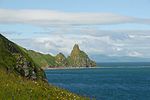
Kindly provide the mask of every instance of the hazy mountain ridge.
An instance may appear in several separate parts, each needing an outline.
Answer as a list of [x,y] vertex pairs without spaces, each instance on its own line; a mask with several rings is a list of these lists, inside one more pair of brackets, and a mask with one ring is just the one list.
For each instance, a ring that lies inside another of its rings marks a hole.
[[91,55],[92,59],[93,59],[97,62],[150,62],[150,58],[138,57],[124,56],[110,56],[99,54],[95,55]]

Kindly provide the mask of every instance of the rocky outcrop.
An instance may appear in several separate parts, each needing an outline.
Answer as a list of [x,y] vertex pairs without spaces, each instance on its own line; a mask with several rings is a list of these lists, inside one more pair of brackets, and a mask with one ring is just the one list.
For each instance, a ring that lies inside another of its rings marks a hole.
[[68,58],[69,66],[76,67],[92,67],[96,66],[96,63],[90,59],[86,53],[80,50],[79,46],[76,44],[75,44],[72,51],[71,50],[71,54]]
[[16,59],[16,63],[15,70],[21,74],[22,76],[27,77],[34,79],[36,79],[37,78],[36,75],[34,68],[36,67],[32,65],[30,61],[29,61],[24,57],[20,54],[16,53],[17,54],[12,54],[14,55]]
[[67,66],[68,64],[66,57],[65,58],[64,54],[60,53],[58,54],[57,54],[55,58],[55,63],[56,61],[57,66],[61,67],[62,66]]

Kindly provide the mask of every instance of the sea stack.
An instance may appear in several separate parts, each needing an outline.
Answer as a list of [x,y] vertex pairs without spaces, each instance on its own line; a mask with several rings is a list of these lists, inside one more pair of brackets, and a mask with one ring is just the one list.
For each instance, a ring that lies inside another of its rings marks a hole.
[[78,44],[75,44],[72,51],[71,52],[70,57],[69,55],[68,60],[69,66],[74,67],[92,67],[96,66],[96,63],[89,58],[87,54],[83,51],[81,51]]

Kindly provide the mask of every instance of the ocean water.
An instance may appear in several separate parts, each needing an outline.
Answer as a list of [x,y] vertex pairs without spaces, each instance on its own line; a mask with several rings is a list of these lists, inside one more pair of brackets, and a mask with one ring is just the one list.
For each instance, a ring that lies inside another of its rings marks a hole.
[[49,82],[55,85],[68,90],[77,94],[78,94],[92,98],[94,98],[97,100],[150,100],[150,64],[148,63],[136,63],[132,64],[126,63],[100,63],[101,67],[92,68],[80,69],[69,69],[51,70],[47,70],[45,71]]

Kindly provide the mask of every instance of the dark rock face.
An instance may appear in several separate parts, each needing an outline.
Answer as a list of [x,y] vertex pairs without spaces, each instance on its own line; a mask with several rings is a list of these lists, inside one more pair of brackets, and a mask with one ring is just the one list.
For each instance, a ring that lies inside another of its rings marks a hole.
[[76,67],[92,67],[96,66],[96,63],[94,61],[90,60],[90,59],[86,53],[80,50],[79,46],[76,44],[75,44],[72,51],[70,56],[68,57],[69,65],[69,66]]
[[0,65],[7,69],[7,71],[11,72],[13,71],[19,74],[24,77],[32,79],[45,79],[46,77],[44,72],[41,68],[37,67],[36,66],[30,57],[22,50],[21,51],[21,47],[20,47],[7,39],[3,36],[0,33]]
[[[19,54],[15,54],[16,59],[17,61],[15,69],[23,76],[26,77],[28,77],[36,79],[37,78],[35,74],[34,67],[35,66],[32,66],[31,62],[29,62],[26,58]],[[34,76],[34,77],[33,78],[33,76]]]

